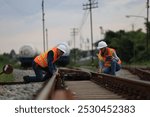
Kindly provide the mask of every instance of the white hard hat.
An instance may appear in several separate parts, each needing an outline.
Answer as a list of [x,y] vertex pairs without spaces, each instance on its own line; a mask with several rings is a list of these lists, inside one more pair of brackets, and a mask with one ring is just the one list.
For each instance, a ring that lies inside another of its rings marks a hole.
[[57,45],[57,48],[64,52],[63,56],[64,55],[68,55],[70,52],[70,51],[69,47],[67,43],[61,43]]
[[101,49],[102,48],[107,47],[107,46],[106,42],[102,41],[98,43],[98,45],[97,49]]

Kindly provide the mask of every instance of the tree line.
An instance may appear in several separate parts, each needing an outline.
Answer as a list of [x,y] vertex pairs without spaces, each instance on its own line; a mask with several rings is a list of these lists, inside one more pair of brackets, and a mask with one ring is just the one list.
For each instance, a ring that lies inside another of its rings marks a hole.
[[146,46],[146,33],[145,33],[140,29],[135,31],[129,31],[127,32],[123,30],[116,31],[118,32],[110,31],[110,30],[106,32],[104,39],[107,43],[109,46],[110,47],[115,48],[119,57],[121,58],[123,62],[128,63],[132,63],[141,62],[150,61],[150,44],[147,51]]

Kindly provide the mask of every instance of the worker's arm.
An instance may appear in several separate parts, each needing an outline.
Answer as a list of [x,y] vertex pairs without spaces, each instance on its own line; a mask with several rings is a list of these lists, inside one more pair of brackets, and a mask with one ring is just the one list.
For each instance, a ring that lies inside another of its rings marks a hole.
[[99,65],[98,72],[101,73],[102,73],[103,68],[104,64],[104,62],[103,61],[99,61],[98,63]]
[[100,53],[97,54],[97,56],[99,61],[98,65],[99,63],[98,73],[101,73],[104,65],[104,61]]
[[118,62],[119,61],[119,57],[117,55],[115,51],[113,53],[113,58]]
[[50,74],[53,74],[54,73],[56,69],[53,63],[52,64],[54,56],[54,55],[53,51],[49,51],[48,54],[47,58],[48,60],[48,67]]
[[98,54],[97,55],[97,56],[99,60],[100,61],[104,61],[100,53]]

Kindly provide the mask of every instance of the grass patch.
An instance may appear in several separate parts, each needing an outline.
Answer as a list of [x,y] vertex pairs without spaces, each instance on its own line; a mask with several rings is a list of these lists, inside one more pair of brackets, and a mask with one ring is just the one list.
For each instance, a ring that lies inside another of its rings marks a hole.
[[14,81],[13,74],[8,74],[10,75],[5,74],[1,74],[3,75],[0,75],[0,82],[9,82]]

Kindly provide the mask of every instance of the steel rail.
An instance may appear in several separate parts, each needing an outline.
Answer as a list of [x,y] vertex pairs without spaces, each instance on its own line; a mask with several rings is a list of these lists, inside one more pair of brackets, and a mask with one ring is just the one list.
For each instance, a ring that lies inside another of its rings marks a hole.
[[91,76],[91,73],[88,71],[82,70],[84,69],[72,68],[61,68],[59,69],[61,76],[62,76],[64,80],[90,80]]
[[[51,78],[46,82],[44,83],[46,84],[39,92],[35,98],[37,100],[59,99],[73,99],[73,97],[71,93],[71,91],[67,90],[63,87],[61,87],[63,79],[66,80],[70,80],[74,81],[79,80],[90,80],[103,87],[109,90],[122,96],[127,99],[142,99],[147,100],[145,99],[150,99],[150,82],[149,82],[142,80],[133,79],[127,78],[122,78],[110,75],[104,74],[99,74],[95,72],[88,71],[80,69],[75,69],[63,68],[59,68],[61,69],[57,69],[57,70]],[[23,82],[7,82],[5,83],[0,83],[0,85],[4,85],[17,84],[27,84]],[[147,75],[148,78],[150,75]],[[61,75],[58,75],[59,74]]]
[[135,70],[137,75],[141,78],[140,79],[148,81],[150,81],[150,72],[149,72],[145,70],[136,68]]
[[85,80],[83,79],[90,80],[91,80],[96,83],[100,85],[101,86],[105,87],[105,88],[114,92],[121,95],[127,99],[150,99],[150,82],[148,82],[141,80],[126,78],[122,78],[110,75],[104,74],[99,74],[95,72],[90,72],[90,76],[89,74],[88,76],[89,72],[84,71],[80,69],[62,69],[62,70],[65,74],[65,71],[67,75],[63,77],[66,77],[66,80],[72,80],[70,79],[77,80],[79,79],[75,78],[77,79],[74,78],[74,74],[76,74],[80,75],[80,80]]
[[138,68],[140,67],[129,67],[125,66],[127,67],[123,67],[132,73],[139,76],[141,80],[143,80],[150,81],[150,72],[146,71],[150,69],[145,67]]
[[52,94],[53,94],[56,87],[57,77],[56,79],[58,72],[58,68],[57,70],[49,80],[43,88],[42,90],[41,88],[41,90],[38,95],[37,95],[35,99],[38,100],[47,100],[52,98]]
[[122,95],[128,99],[150,99],[150,82],[148,82],[140,80],[125,78],[127,79],[117,77],[115,76],[103,74],[99,74],[92,72],[92,79],[90,79],[94,81],[98,84],[112,91],[121,95]]

